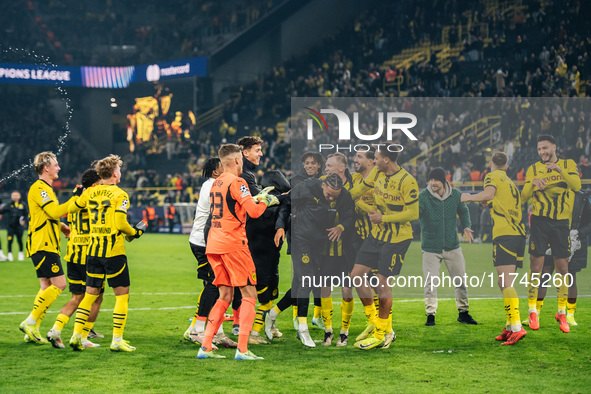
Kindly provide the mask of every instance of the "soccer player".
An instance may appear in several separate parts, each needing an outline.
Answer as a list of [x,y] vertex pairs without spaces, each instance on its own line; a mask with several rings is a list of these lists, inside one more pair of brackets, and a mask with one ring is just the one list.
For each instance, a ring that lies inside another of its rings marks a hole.
[[[207,179],[203,184],[200,191],[192,229],[189,239],[190,247],[198,263],[197,270],[197,277],[203,281],[203,289],[199,296],[197,309],[189,327],[184,334],[184,338],[191,342],[202,344],[207,317],[219,296],[219,290],[213,283],[215,277],[206,255],[206,244],[204,231],[208,217],[210,213],[210,190],[213,183],[222,173],[223,169],[219,158],[210,158],[203,165],[202,177]],[[221,345],[231,348],[237,348],[237,343],[229,338],[223,331],[223,325],[221,324],[213,340],[214,344]],[[239,308],[240,300],[235,298],[233,302],[238,301],[238,305],[235,305],[235,309]]]
[[371,289],[365,279],[373,267],[377,268],[379,307],[378,315],[374,322],[369,323],[375,325],[374,333],[363,339],[358,337],[357,345],[362,351],[378,347],[388,348],[395,339],[395,334],[391,327],[392,295],[386,279],[399,274],[407,251],[413,238],[411,221],[418,219],[418,185],[413,176],[397,164],[398,152],[382,150],[376,152],[376,166],[362,183],[352,189],[351,194],[355,200],[373,187],[376,210],[369,211],[369,218],[373,225],[371,236],[365,239],[357,255],[352,277],[362,284],[356,289],[364,306],[366,316],[371,317],[376,315]]
[[[293,269],[292,292],[297,299],[298,329],[298,337],[306,347],[315,347],[315,343],[311,338],[308,330],[307,317],[310,291],[314,288],[322,287],[323,283],[318,283],[319,276],[318,271],[319,267],[322,263],[322,251],[328,241],[338,241],[344,229],[334,225],[336,214],[343,218],[352,218],[354,214],[354,205],[348,191],[344,189],[341,177],[334,173],[323,179],[312,178],[298,184],[291,192],[292,211],[291,248]],[[352,221],[349,227],[353,226]]]
[[130,280],[124,243],[125,239],[130,241],[143,235],[143,230],[130,226],[127,220],[127,211],[129,207],[129,198],[126,192],[117,186],[121,179],[121,170],[122,162],[119,156],[110,155],[95,163],[95,170],[101,178],[101,184],[85,190],[79,198],[71,203],[69,207],[69,213],[77,213],[84,209],[88,210],[90,221],[90,238],[86,266],[86,292],[77,310],[74,331],[69,344],[75,351],[83,350],[82,336],[93,305],[99,296],[104,284],[105,278],[112,289],[116,299],[113,314],[113,337],[110,348],[113,351],[120,351],[129,352],[137,350],[123,339],[123,332],[127,318]]
[[556,273],[556,279],[562,283],[558,290],[558,310],[554,318],[559,322],[559,327],[563,332],[568,333],[570,329],[566,319],[566,308],[568,293],[568,285],[566,275],[568,271],[568,259],[570,255],[570,221],[572,214],[575,193],[581,189],[581,182],[575,161],[568,159],[558,159],[556,155],[556,144],[554,138],[550,135],[539,135],[537,149],[541,160],[530,166],[526,173],[526,180],[521,195],[522,201],[526,202],[533,198],[532,214],[530,221],[530,240],[529,244],[530,264],[530,276],[528,290],[529,320],[529,327],[534,330],[540,329],[536,306],[539,281],[544,262],[545,251],[551,247]]
[[422,263],[425,280],[424,289],[427,319],[426,326],[434,326],[437,307],[437,288],[433,284],[433,278],[439,276],[439,271],[443,259],[454,284],[456,283],[455,277],[460,277],[461,283],[455,287],[456,304],[459,314],[457,320],[462,323],[469,324],[478,324],[468,313],[469,306],[466,279],[465,262],[458,238],[457,217],[459,217],[464,240],[471,242],[473,238],[468,208],[465,203],[460,202],[461,192],[451,186],[445,177],[445,169],[437,167],[430,171],[429,178],[429,184],[419,195],[419,217],[420,221],[423,258]]
[[[335,239],[331,239],[326,244],[322,253],[322,262],[320,266],[320,275],[324,277],[331,276],[342,277],[349,274],[353,266],[348,264],[351,259],[347,258],[346,254],[353,254],[353,251],[349,249],[355,228],[355,213],[353,208],[350,216],[344,217],[336,213],[332,227],[326,230],[340,232]],[[325,170],[326,174],[336,174],[342,179],[344,190],[350,190],[353,186],[352,178],[347,168],[348,160],[344,154],[337,152],[328,156],[326,161]],[[325,331],[322,346],[330,346],[334,338],[332,326],[333,305],[330,287],[324,286],[321,290],[321,308]],[[339,346],[344,346],[343,341],[348,341],[348,332],[354,305],[352,287],[342,286],[342,301],[341,305],[342,327],[339,334]],[[336,202],[332,202],[331,207],[336,206]],[[354,206],[352,199],[348,204]],[[348,249],[349,253],[344,252]]]
[[248,248],[248,242],[245,229],[246,215],[255,218],[259,217],[268,206],[278,204],[278,199],[270,195],[259,195],[261,204],[256,203],[245,180],[239,177],[242,172],[243,165],[242,150],[240,146],[233,144],[226,144],[221,147],[218,154],[225,171],[214,182],[210,190],[211,212],[212,219],[206,249],[207,258],[215,275],[214,285],[218,287],[220,295],[209,315],[203,343],[196,358],[225,358],[214,353],[212,345],[213,337],[223,320],[224,314],[233,298],[234,287],[239,287],[243,296],[240,311],[240,330],[235,359],[242,360],[253,360],[260,359],[247,349],[248,339],[255,317],[256,289],[256,276],[254,264]]
[[39,334],[39,327],[46,312],[66,286],[66,281],[60,258],[60,230],[68,237],[70,232],[69,227],[59,221],[60,217],[66,214],[70,203],[74,197],[63,204],[59,205],[58,200],[52,188],[52,184],[59,176],[60,167],[55,155],[51,152],[42,152],[35,156],[33,165],[39,178],[30,188],[28,195],[29,217],[29,225],[27,243],[27,253],[31,258],[40,282],[40,289],[36,296],[32,312],[20,325],[20,330],[25,333],[25,341],[31,340],[37,343],[49,343]]
[[520,195],[516,186],[509,178],[506,173],[508,157],[504,152],[495,152],[490,162],[491,172],[486,175],[484,182],[484,191],[474,195],[463,193],[461,197],[462,202],[472,201],[477,202],[489,202],[491,214],[493,221],[493,262],[498,274],[498,283],[503,295],[506,318],[506,325],[500,335],[494,338],[499,341],[505,341],[501,345],[514,345],[528,333],[522,328],[519,311],[519,299],[513,284],[515,277],[516,268],[522,268],[525,245],[525,228],[522,222],[522,215]]
[[[71,231],[67,246],[66,258],[69,285],[69,289],[72,294],[71,298],[61,309],[52,328],[46,335],[47,340],[56,348],[61,349],[65,348],[61,336],[63,328],[84,297],[86,282],[86,264],[87,250],[90,239],[90,221],[87,209],[76,213],[68,213],[68,223]],[[101,293],[92,306],[88,320],[85,325],[82,338],[82,344],[85,348],[101,346],[88,340],[88,334],[93,327],[97,317],[103,297],[103,292],[101,288]],[[83,173],[81,181],[82,187],[77,189],[79,196],[83,190],[97,185],[101,179],[97,172],[93,169],[88,169]]]
[[[575,193],[570,235],[571,245],[571,254],[568,264],[568,273],[572,275],[572,282],[568,288],[567,311],[566,319],[569,326],[578,325],[574,317],[576,306],[578,293],[576,273],[587,267],[588,250],[587,239],[591,231],[591,203],[589,199],[589,193],[581,191]],[[544,263],[543,274],[541,278],[542,283],[546,282],[551,276],[554,271],[554,263],[551,249],[546,251]],[[543,286],[538,290],[537,311],[539,315],[546,294],[547,288]]]
[[[17,191],[13,191],[11,194],[11,198],[12,202],[7,206],[0,210],[0,214],[7,213],[7,244],[8,246],[7,261],[14,261],[12,250],[13,239],[16,238],[19,248],[18,257],[18,261],[24,261],[23,245],[22,238],[27,210],[21,199],[21,194]],[[0,261],[3,255],[4,254],[0,254]]]

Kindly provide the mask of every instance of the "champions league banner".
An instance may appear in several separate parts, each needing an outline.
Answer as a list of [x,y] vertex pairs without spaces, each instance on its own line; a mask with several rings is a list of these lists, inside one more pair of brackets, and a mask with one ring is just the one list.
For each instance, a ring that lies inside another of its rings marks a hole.
[[146,65],[119,67],[80,67],[7,63],[0,63],[0,83],[85,87],[90,88],[127,88],[132,82],[150,82],[167,79],[190,77],[201,77],[207,75],[207,57],[198,57],[187,59]]

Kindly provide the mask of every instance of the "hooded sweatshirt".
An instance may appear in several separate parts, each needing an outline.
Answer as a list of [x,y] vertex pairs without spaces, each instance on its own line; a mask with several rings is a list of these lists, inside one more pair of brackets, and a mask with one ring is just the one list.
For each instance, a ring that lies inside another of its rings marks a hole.
[[457,224],[457,217],[459,214],[461,225],[461,233],[465,229],[471,227],[471,223],[468,209],[465,203],[460,202],[461,193],[458,189],[452,188],[448,181],[444,185],[445,190],[442,196],[432,190],[429,184],[419,195],[419,217],[421,228],[422,250],[431,253],[439,253],[456,249],[460,247]]

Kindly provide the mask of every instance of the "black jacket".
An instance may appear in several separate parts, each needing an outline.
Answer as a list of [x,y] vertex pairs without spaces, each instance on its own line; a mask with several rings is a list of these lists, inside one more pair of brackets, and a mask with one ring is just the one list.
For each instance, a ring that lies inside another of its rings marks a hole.
[[21,201],[17,202],[11,201],[10,204],[6,204],[0,210],[0,214],[6,215],[6,220],[7,226],[15,228],[22,225],[21,223],[25,223],[25,220],[27,216],[27,209],[25,204]]
[[579,239],[581,242],[581,248],[575,252],[571,260],[571,262],[575,263],[582,268],[586,267],[587,263],[588,249],[587,237],[591,234],[591,203],[589,199],[590,195],[584,192],[576,192],[573,207],[573,213],[571,227],[573,229],[577,229],[579,233]]
[[257,166],[245,158],[243,156],[243,171],[240,177],[244,179],[247,183],[252,196],[256,196],[261,190],[258,186],[256,180],[255,171]]
[[343,189],[335,202],[333,208],[331,202],[325,199],[322,189],[322,180],[313,178],[304,181],[298,184],[292,189],[291,196],[292,207],[291,214],[291,242],[310,242],[318,244],[328,242],[328,238],[326,229],[333,227],[338,212],[340,224],[344,227],[345,233],[355,231],[355,206],[350,194],[347,190]]

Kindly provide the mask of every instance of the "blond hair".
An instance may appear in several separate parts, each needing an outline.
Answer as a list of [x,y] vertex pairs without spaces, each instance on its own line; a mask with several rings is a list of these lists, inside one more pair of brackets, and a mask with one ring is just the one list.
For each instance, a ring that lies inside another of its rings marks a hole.
[[123,163],[120,156],[112,154],[100,160],[95,162],[94,167],[99,176],[103,179],[110,179],[114,171],[117,166],[121,167]]
[[51,165],[51,159],[57,160],[55,154],[49,151],[45,151],[47,152],[42,152],[36,155],[34,159],[34,166],[35,170],[38,175],[42,175],[43,173],[44,168]]

